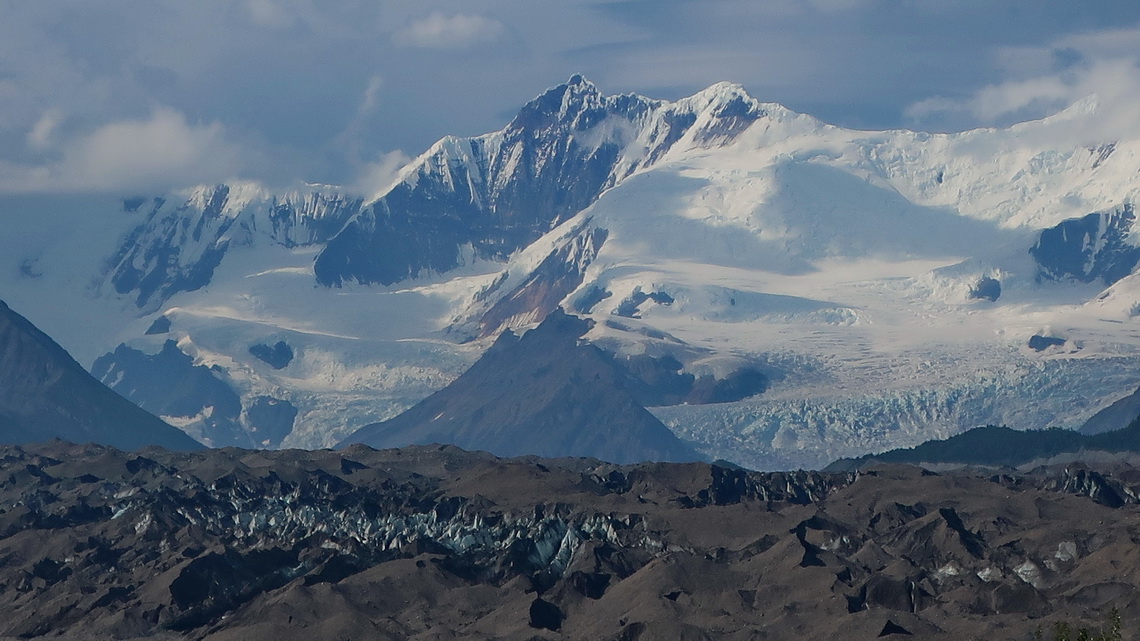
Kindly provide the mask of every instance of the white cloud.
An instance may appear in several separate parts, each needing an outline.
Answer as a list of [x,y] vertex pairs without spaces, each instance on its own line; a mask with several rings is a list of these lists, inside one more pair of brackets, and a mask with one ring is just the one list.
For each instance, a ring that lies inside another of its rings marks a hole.
[[1140,113],[1135,106],[1140,100],[1140,68],[1135,60],[1116,59],[1099,61],[1082,68],[1023,80],[1016,80],[987,86],[964,100],[932,99],[912,105],[907,112],[910,117],[920,118],[937,111],[964,111],[984,122],[994,123],[1008,116],[1038,117],[1051,114],[1089,97],[1096,97],[1099,128],[1107,132],[1115,129],[1121,133],[1140,132]]
[[1140,29],[1120,29],[1066,36],[1044,47],[1010,49],[998,53],[998,61],[1007,77],[1004,81],[987,85],[964,97],[934,97],[911,104],[904,114],[918,125],[941,118],[959,116],[980,124],[995,125],[1048,116],[1082,101],[1088,106],[1096,105],[1087,117],[1065,119],[1063,131],[1052,132],[1069,140],[1090,143],[1140,136],[1140,111],[1135,106],[1140,103]]
[[365,194],[369,201],[377,199],[393,187],[398,180],[400,171],[413,159],[401,151],[397,150],[380,155],[376,162],[365,164],[359,171],[356,179],[349,188],[356,193]]
[[379,92],[382,87],[383,82],[381,77],[377,75],[373,75],[369,79],[363,95],[361,103],[358,109],[357,116],[362,117],[366,116],[375,110],[379,96]]
[[62,112],[56,108],[52,108],[47,110],[41,118],[36,123],[28,134],[27,139],[27,143],[30,148],[39,151],[49,148],[53,134],[60,123],[62,119]]
[[1053,75],[989,85],[979,90],[972,96],[960,99],[936,97],[923,100],[907,107],[905,115],[916,120],[922,120],[932,115],[944,112],[964,112],[987,123],[993,123],[1006,116],[1015,115],[1026,110],[1043,111],[1055,110],[1075,101],[1073,97],[1075,87],[1067,83],[1058,76]]
[[0,191],[80,190],[117,191],[136,189],[162,189],[191,184],[222,181],[235,178],[247,164],[250,154],[226,139],[223,127],[219,123],[189,124],[181,113],[169,108],[158,108],[147,119],[119,121],[103,125],[88,134],[67,140],[57,140],[50,134],[54,128],[52,113],[45,115],[29,135],[29,141],[46,150],[56,151],[60,157],[56,162],[41,166],[7,165],[1,173]]
[[[136,0],[41,0],[4,3],[0,34],[0,183],[13,184],[10,168],[36,168],[33,176],[96,175],[96,170],[72,171],[83,164],[68,146],[85,144],[100,125],[151,121],[138,105],[163,105],[194,118],[182,123],[185,138],[224,148],[224,140],[241,140],[245,149],[268,150],[246,158],[244,177],[284,185],[293,180],[348,184],[379,150],[420,151],[444,134],[473,135],[501,127],[524,102],[575,72],[583,72],[612,93],[637,92],[666,99],[687,95],[721,79],[743,83],[757,95],[850,127],[884,128],[910,124],[900,115],[904,106],[933,95],[947,97],[912,109],[929,113],[920,126],[945,129],[987,124],[972,113],[994,116],[1022,104],[1029,117],[1063,106],[1080,82],[1059,72],[1058,64],[1091,69],[1095,62],[1136,57],[1140,34],[1140,3],[1041,4],[1027,15],[1024,1],[1010,7],[981,0],[948,3],[888,0],[709,0],[700,3],[669,0],[571,0],[549,3],[526,0],[238,0],[234,1]],[[963,106],[987,82],[995,86]],[[53,106],[63,110],[58,120],[48,115]],[[220,134],[209,126],[214,122],[226,123]],[[997,116],[1002,125],[1016,117]]]
[[506,32],[504,25],[499,21],[476,15],[459,14],[447,16],[437,10],[427,17],[414,22],[408,27],[397,32],[393,38],[397,45],[410,47],[452,49],[466,48],[474,45],[490,43],[500,39]]
[[379,104],[381,90],[383,86],[383,79],[378,75],[373,75],[368,80],[355,113],[342,132],[335,137],[334,141],[343,151],[350,164],[359,164],[361,159],[361,147],[363,134],[370,118],[376,110]]
[[1140,55],[1140,28],[1132,27],[1074,34],[1060,39],[1055,43],[1055,47],[1072,49],[1097,58],[1114,58],[1129,57],[1134,58]]
[[265,28],[277,30],[282,30],[293,26],[295,22],[295,17],[278,3],[273,0],[248,0],[246,5],[250,18],[254,25]]

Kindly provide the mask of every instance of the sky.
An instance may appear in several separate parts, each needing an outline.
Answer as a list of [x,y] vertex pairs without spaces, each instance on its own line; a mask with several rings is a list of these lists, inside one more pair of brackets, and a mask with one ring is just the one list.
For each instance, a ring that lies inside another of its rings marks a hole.
[[444,135],[474,136],[503,127],[527,100],[581,72],[607,93],[635,93],[673,100],[723,80],[742,84],[752,95],[848,128],[956,131],[1043,117],[1093,94],[1109,113],[1120,113],[1121,136],[1140,132],[1140,1],[1133,0],[648,0],[125,0],[0,0],[0,193],[97,191],[151,193],[199,184],[244,178],[282,189],[304,182],[334,184],[365,194],[390,181],[397,169]]

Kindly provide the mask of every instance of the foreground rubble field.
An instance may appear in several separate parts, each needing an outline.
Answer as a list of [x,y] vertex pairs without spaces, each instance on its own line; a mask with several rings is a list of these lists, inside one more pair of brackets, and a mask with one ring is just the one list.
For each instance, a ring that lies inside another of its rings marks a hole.
[[256,639],[799,639],[888,637],[1026,639],[1060,619],[1079,625],[1100,625],[1114,606],[1124,613],[1125,638],[1135,630],[1140,581],[1139,473],[1120,464],[1097,471],[1075,464],[1021,473],[995,471],[934,473],[911,467],[881,467],[858,473],[756,473],[710,464],[611,465],[588,459],[502,459],[441,445],[379,451],[360,446],[337,452],[217,450],[186,454],[154,449],[139,453],[57,443],[0,451],[0,637]]

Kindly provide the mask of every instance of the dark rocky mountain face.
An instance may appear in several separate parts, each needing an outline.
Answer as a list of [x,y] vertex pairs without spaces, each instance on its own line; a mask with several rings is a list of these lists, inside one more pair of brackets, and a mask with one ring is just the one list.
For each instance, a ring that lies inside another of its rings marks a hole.
[[1084,283],[1100,279],[1108,286],[1129,275],[1140,261],[1140,249],[1128,240],[1135,223],[1134,205],[1128,203],[1107,212],[1093,213],[1083,217],[1064,221],[1056,226],[1042,231],[1039,240],[1029,251],[1039,265],[1041,278],[1052,280],[1074,279]]
[[[32,448],[0,447],[0,614],[0,635],[14,637],[266,640],[346,638],[408,639],[733,640],[870,639],[897,635],[928,639],[1002,638],[1028,641],[1058,618],[1086,626],[1102,623],[1113,606],[1124,613],[1124,639],[1137,633],[1140,579],[1135,570],[1133,533],[1140,525],[1136,471],[1058,467],[1020,475],[935,474],[910,467],[881,467],[858,474],[756,473],[700,463],[616,466],[589,459],[501,459],[444,446],[378,451],[358,446],[339,452],[214,450],[186,455],[157,450],[133,455],[107,448],[53,443]],[[1094,493],[1093,475],[1119,490],[1122,501],[1111,506]]]
[[57,344],[27,320],[0,302],[0,443],[22,443],[62,438],[77,442],[94,442],[129,449],[158,445],[180,450],[201,449],[201,445],[182,432],[136,406],[109,389],[89,374]]
[[670,356],[655,358],[647,354],[624,356],[611,355],[607,353],[623,376],[625,387],[639,403],[647,407],[668,405],[722,403],[736,401],[762,393],[769,387],[769,377],[754,367],[743,367],[719,379],[709,374],[698,376],[683,371],[683,364]]
[[[663,103],[633,95],[603,96],[593,84],[577,75],[528,103],[502,132],[469,139],[446,138],[435,147],[410,176],[361,213],[327,244],[315,263],[316,280],[328,286],[349,282],[390,284],[426,272],[443,272],[457,267],[462,247],[470,247],[478,258],[503,259],[593,203],[601,192],[643,165],[658,161],[697,121],[697,113],[676,106],[649,121]],[[733,137],[764,114],[741,95],[715,106],[713,123],[698,135],[702,142],[713,145]],[[626,151],[636,146],[636,153],[627,158]]]
[[[193,434],[209,446],[276,447],[291,431],[298,410],[286,401],[265,396],[254,399],[243,415],[242,399],[227,381],[226,373],[219,368],[195,365],[191,356],[181,351],[173,340],[166,340],[159,353],[151,355],[124,345],[95,360],[91,373],[110,387],[141,407],[160,416],[186,419],[201,417],[201,431]],[[283,359],[286,349],[290,358],[293,354],[286,343],[280,342],[273,348],[263,345],[271,358]]]
[[594,147],[577,138],[611,116],[630,123],[647,114],[653,103],[637,97],[604,98],[593,85],[577,77],[528,103],[501,134],[469,139],[444,139],[417,170],[413,179],[405,180],[365,211],[328,243],[315,262],[317,281],[329,286],[348,281],[389,284],[429,271],[444,272],[457,266],[461,247],[469,244],[480,258],[502,259],[588,206],[614,180],[613,173],[621,152],[618,140],[606,140]]
[[278,341],[272,346],[263,343],[255,344],[249,348],[249,353],[277,370],[285,368],[292,361],[294,354],[292,348],[284,341]]
[[[157,198],[147,221],[131,232],[114,257],[108,261],[107,281],[121,294],[129,294],[135,296],[135,304],[141,308],[155,307],[178,291],[194,291],[207,285],[231,242],[226,236],[235,219],[221,214],[230,190],[225,186],[215,189],[206,202],[196,223],[187,213],[187,205],[164,212],[165,200]],[[201,246],[201,251],[189,260],[183,261],[183,253],[189,253],[191,246]]]
[[578,343],[578,338],[590,328],[587,322],[557,310],[536,328],[519,337],[506,331],[475,365],[448,386],[392,420],[363,427],[341,444],[362,443],[381,448],[438,442],[489,451],[499,455],[590,456],[615,462],[697,460],[701,458],[631,397],[613,360],[592,345]]
[[983,276],[972,286],[969,293],[969,298],[974,299],[987,300],[991,302],[997,301],[1001,295],[1001,284],[999,280],[988,276]]

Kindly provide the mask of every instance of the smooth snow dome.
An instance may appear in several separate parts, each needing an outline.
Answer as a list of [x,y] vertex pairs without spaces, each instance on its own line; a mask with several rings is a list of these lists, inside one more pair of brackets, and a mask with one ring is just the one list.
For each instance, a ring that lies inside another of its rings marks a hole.
[[[123,342],[152,355],[171,340],[198,365],[213,366],[249,408],[262,396],[288,402],[298,413],[282,447],[330,446],[361,425],[389,419],[459,376],[503,329],[527,329],[555,305],[595,321],[587,339],[614,353],[675,357],[689,373],[725,376],[746,365],[764,372],[774,383],[761,395],[734,403],[653,408],[664,423],[706,455],[765,469],[821,465],[835,458],[906,445],[992,422],[1019,428],[1076,426],[1139,384],[1140,335],[1134,328],[1140,296],[1133,274],[1114,282],[1043,276],[1042,262],[1088,260],[1086,273],[1115,273],[1120,263],[1097,247],[1136,247],[1129,204],[1136,197],[1137,137],[1085,144],[1056,133],[1102,117],[1094,104],[1005,129],[982,129],[956,134],[851,131],[752,97],[740,86],[723,82],[679,101],[605,95],[579,76],[537,98],[505,129],[472,139],[446,138],[414,161],[375,199],[317,185],[289,197],[251,183],[165,194],[162,206],[118,202],[114,228],[96,229],[82,205],[51,207],[34,198],[0,213],[32,243],[5,236],[0,268],[11,302],[87,361]],[[435,263],[385,265],[406,276],[386,285],[354,273],[387,226],[433,249]],[[1064,256],[1029,254],[1043,231],[1100,212],[1086,242],[1057,244]],[[536,193],[555,193],[570,188],[586,209],[525,210]],[[336,244],[346,277],[335,288],[318,285],[319,255]],[[289,344],[294,357],[280,370],[248,353],[251,345]],[[979,299],[971,293],[983,277],[1001,284],[998,300]],[[1066,342],[1037,352],[1026,344],[1032,335],[1062,336]],[[470,223],[489,212],[512,225],[511,233]],[[61,300],[100,322],[60,319]],[[160,314],[171,321],[165,334],[144,335]],[[438,221],[454,219],[462,213],[445,238],[432,234]]]

